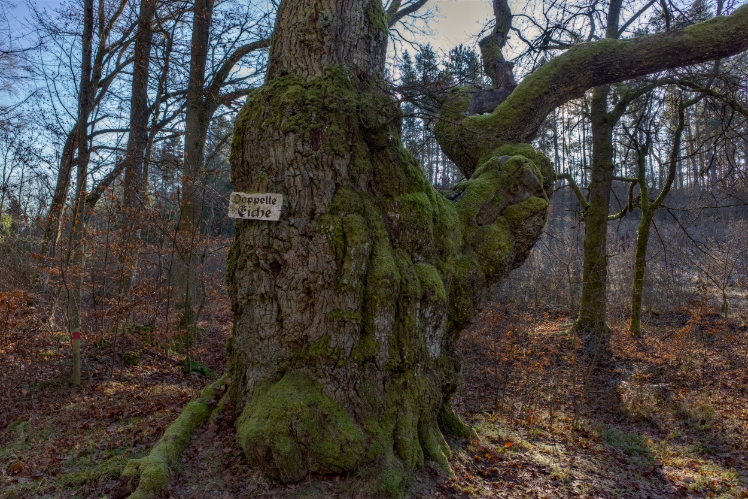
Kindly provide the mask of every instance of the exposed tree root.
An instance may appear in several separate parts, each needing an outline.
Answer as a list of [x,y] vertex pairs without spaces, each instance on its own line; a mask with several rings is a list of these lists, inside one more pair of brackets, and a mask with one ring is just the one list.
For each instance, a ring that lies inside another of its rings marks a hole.
[[128,499],[149,499],[161,496],[168,488],[171,473],[178,463],[184,451],[189,445],[191,437],[195,431],[208,417],[210,413],[210,404],[218,388],[224,385],[225,375],[218,380],[205,388],[201,393],[199,398],[189,403],[178,417],[167,429],[148,455],[142,458],[130,460],[123,471],[120,480],[120,492],[116,497],[128,497]]

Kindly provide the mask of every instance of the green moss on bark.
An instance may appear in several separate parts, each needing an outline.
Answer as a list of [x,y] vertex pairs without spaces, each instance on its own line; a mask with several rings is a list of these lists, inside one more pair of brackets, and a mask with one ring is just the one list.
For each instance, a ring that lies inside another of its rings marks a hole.
[[[249,97],[237,123],[236,136],[246,137],[250,144],[294,139],[297,153],[307,158],[303,171],[320,178],[334,169],[335,191],[305,220],[291,210],[277,226],[250,222],[237,225],[237,241],[231,251],[229,288],[239,322],[244,305],[238,286],[245,263],[254,258],[256,241],[272,236],[274,247],[284,247],[292,230],[308,235],[305,245],[323,240],[320,255],[335,260],[330,288],[316,291],[333,302],[310,334],[277,351],[285,358],[273,366],[273,375],[259,384],[243,390],[245,373],[239,363],[244,347],[237,338],[232,349],[232,378],[237,380],[234,396],[243,413],[237,425],[238,438],[251,463],[281,481],[299,481],[310,472],[339,473],[369,469],[376,477],[377,497],[397,497],[403,493],[410,473],[428,458],[447,471],[450,452],[441,431],[463,436],[470,433],[448,405],[460,381],[460,360],[455,347],[460,328],[468,324],[485,300],[484,290],[516,265],[516,236],[526,229],[523,216],[534,213],[534,200],[520,211],[507,209],[538,194],[544,200],[544,157],[525,145],[509,146],[489,139],[478,147],[482,160],[474,174],[450,193],[440,194],[431,187],[416,161],[401,145],[398,135],[400,114],[387,95],[375,88],[362,88],[343,71],[332,70],[325,77],[307,80],[285,76],[275,79]],[[233,173],[236,189],[257,189],[266,179],[283,176],[264,167],[265,156],[253,156],[255,149],[238,140],[233,155]],[[452,111],[457,115],[470,96],[458,93]],[[317,162],[345,166],[315,170]],[[473,155],[475,142],[467,147]],[[299,201],[289,195],[290,205]]]
[[367,8],[367,14],[370,24],[377,29],[381,30],[385,33],[389,33],[388,19],[381,2],[375,1],[370,1]]
[[310,473],[340,473],[355,469],[366,455],[366,439],[364,435],[338,403],[324,393],[322,386],[301,373],[287,373],[281,380],[257,390],[237,421],[237,439],[251,463],[269,475],[284,482],[299,481]]
[[475,434],[474,430],[464,423],[454,411],[452,407],[448,405],[443,405],[439,412],[438,419],[439,427],[446,433],[453,436],[465,438],[473,438]]
[[441,433],[440,428],[434,421],[422,421],[419,425],[419,439],[423,446],[425,453],[446,473],[451,474],[452,472],[449,462],[451,455],[451,451],[448,444]]
[[549,204],[548,205],[548,200],[533,196],[517,204],[509,206],[504,210],[504,216],[511,227],[516,228],[520,227],[528,218],[537,213],[543,214],[547,212]]
[[415,271],[423,291],[423,296],[429,300],[435,300],[441,302],[446,303],[447,299],[444,284],[441,276],[436,268],[431,265],[423,263],[415,264]]

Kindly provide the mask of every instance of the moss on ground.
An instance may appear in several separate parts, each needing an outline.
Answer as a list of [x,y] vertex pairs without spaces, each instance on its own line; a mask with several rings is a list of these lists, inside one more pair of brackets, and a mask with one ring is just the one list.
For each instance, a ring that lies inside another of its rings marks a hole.
[[161,496],[168,488],[169,480],[172,472],[177,466],[182,454],[189,444],[192,435],[199,426],[208,418],[210,411],[210,402],[217,388],[223,384],[224,376],[202,391],[199,398],[187,404],[179,416],[167,429],[148,455],[142,458],[130,460],[122,472],[121,477],[127,484],[127,488],[132,492],[128,499],[148,499]]
[[92,465],[90,461],[90,456],[84,456],[80,463],[74,463],[74,466],[81,469],[62,474],[59,480],[62,485],[69,486],[81,486],[85,484],[99,481],[103,479],[115,479],[119,477],[123,469],[126,465],[131,455],[128,449],[121,448],[105,452],[102,461]]

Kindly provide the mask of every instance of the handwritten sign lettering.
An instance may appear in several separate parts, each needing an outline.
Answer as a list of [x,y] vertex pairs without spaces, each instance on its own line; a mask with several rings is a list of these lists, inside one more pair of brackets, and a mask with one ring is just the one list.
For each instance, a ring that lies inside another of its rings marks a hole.
[[249,219],[276,221],[280,219],[283,197],[281,194],[263,193],[253,193],[253,194],[237,192],[233,192],[230,197],[228,216],[232,218]]

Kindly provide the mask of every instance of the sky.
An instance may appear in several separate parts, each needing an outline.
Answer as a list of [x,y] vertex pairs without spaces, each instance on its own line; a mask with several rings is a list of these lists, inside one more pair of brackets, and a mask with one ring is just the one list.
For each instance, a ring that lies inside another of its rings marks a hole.
[[475,37],[481,30],[486,20],[492,17],[492,2],[488,0],[439,0],[432,3],[440,11],[430,25],[434,35],[422,37],[421,41],[430,43],[436,48],[446,52],[461,43],[470,46],[475,45]]
[[[475,36],[481,29],[485,21],[492,16],[492,0],[432,0],[426,5],[435,9],[438,13],[431,23],[432,36],[419,37],[419,41],[430,43],[435,47],[447,52],[452,48],[460,44],[473,45],[475,41]],[[27,14],[28,10],[23,0],[11,1],[12,6],[9,13],[10,23],[14,25]],[[32,0],[38,7],[53,7],[59,4],[59,0]]]

